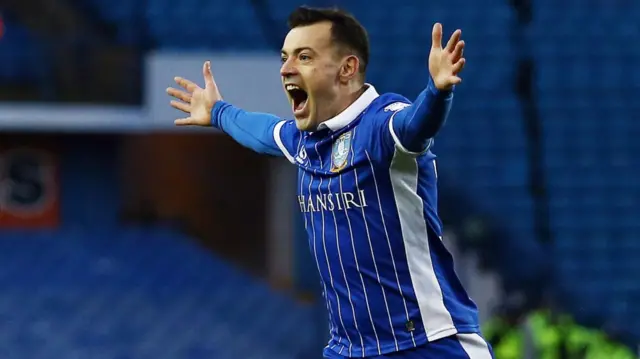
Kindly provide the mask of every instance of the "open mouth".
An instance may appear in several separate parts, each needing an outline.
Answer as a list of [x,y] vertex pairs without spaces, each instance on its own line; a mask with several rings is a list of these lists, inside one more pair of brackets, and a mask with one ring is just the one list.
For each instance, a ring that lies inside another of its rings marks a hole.
[[292,105],[294,114],[298,114],[302,112],[307,104],[308,96],[307,92],[298,86],[289,84],[291,85],[286,85],[286,89],[292,101]]

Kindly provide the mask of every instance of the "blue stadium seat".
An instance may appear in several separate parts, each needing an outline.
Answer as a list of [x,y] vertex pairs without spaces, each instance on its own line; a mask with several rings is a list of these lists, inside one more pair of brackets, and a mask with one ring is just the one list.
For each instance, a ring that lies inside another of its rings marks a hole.
[[37,84],[44,80],[47,68],[46,63],[42,63],[41,59],[46,58],[46,53],[43,46],[27,28],[9,18],[4,18],[4,34],[0,39],[0,80],[9,83],[25,84],[23,83]]
[[[539,70],[537,93],[545,130],[545,155],[551,195],[553,227],[557,242],[560,277],[565,278],[565,284],[573,286],[577,294],[573,309],[580,308],[602,318],[626,318],[627,325],[640,322],[640,316],[626,305],[640,295],[637,237],[640,225],[633,217],[640,212],[640,183],[636,180],[640,172],[640,144],[634,140],[640,133],[640,124],[636,121],[640,88],[635,64],[640,60],[640,48],[628,45],[640,36],[637,20],[640,16],[640,4],[630,1],[615,5],[605,2],[591,2],[589,7],[579,2],[558,3],[551,0],[541,0],[534,3],[537,17],[532,30],[532,41]],[[554,31],[549,31],[548,23],[554,23]],[[577,26],[586,22],[591,26]]]
[[148,228],[125,228],[109,233],[66,229],[58,232],[4,232],[0,247],[0,257],[5,269],[0,274],[0,319],[12,325],[0,327],[0,349],[12,345],[12,358],[35,357],[49,359],[78,355],[102,358],[199,358],[211,356],[218,358],[295,358],[311,340],[308,332],[299,330],[299,323],[309,321],[310,309],[270,289],[171,230]]
[[269,49],[269,43],[263,30],[261,21],[248,0],[226,0],[208,1],[188,0],[182,1],[178,7],[175,2],[168,0],[149,0],[144,18],[149,27],[148,31],[153,41],[161,48],[186,50],[226,50],[249,49],[253,51]]
[[146,3],[144,2],[124,0],[84,0],[78,1],[83,7],[87,7],[91,12],[97,15],[104,21],[109,24],[113,25],[116,31],[118,41],[124,44],[131,45],[138,44],[142,40],[147,30],[144,20],[145,7]]

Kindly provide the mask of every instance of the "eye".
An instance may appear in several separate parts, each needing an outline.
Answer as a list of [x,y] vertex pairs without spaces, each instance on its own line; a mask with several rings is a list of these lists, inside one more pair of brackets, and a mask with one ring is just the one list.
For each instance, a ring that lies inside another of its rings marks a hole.
[[301,54],[299,57],[300,60],[303,61],[310,61],[311,59],[311,57],[309,55],[305,54]]
[[281,63],[284,64],[287,60],[287,58],[283,56],[282,58],[281,56]]

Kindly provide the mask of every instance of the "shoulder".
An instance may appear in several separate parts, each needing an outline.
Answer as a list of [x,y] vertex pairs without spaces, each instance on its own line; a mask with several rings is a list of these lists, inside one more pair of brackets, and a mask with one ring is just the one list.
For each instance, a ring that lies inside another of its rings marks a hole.
[[285,142],[296,139],[299,136],[300,132],[297,128],[295,121],[291,120],[282,120],[276,123],[275,123],[273,131],[276,142]]
[[411,101],[403,96],[393,93],[385,93],[376,97],[365,110],[360,120],[357,125],[359,135],[356,135],[356,142],[363,146],[368,147],[375,158],[387,158],[388,154],[392,153],[394,148],[393,139],[391,138],[390,125],[393,114],[411,105]]
[[370,116],[382,119],[388,119],[392,114],[405,108],[412,105],[410,100],[403,96],[398,94],[392,93],[386,93],[381,95],[373,101],[367,111],[367,115]]
[[401,95],[393,93],[384,93],[379,96],[368,106],[363,115],[363,121],[360,121],[367,127],[369,127],[373,130],[387,128],[390,120],[393,114],[411,105],[411,101]]
[[276,144],[288,160],[293,163],[293,154],[297,153],[301,145],[302,135],[301,131],[298,129],[294,120],[282,120],[274,124],[273,131],[273,136]]

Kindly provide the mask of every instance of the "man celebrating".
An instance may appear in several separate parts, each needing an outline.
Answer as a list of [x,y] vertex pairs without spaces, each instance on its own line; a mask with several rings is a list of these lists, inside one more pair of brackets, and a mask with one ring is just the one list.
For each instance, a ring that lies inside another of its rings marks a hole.
[[461,82],[460,74],[465,62],[460,30],[455,31],[443,49],[441,24],[434,24],[429,63],[430,78],[426,88],[413,103],[398,94],[378,94],[373,86],[364,82],[369,56],[369,43],[366,31],[353,16],[340,10],[300,7],[289,16],[290,29],[281,52],[282,62],[281,74],[283,85],[291,104],[295,120],[286,121],[269,114],[246,112],[223,101],[207,61],[203,68],[205,88],[183,78],[175,80],[185,91],[171,88],[166,91],[175,98],[170,104],[190,116],[175,121],[176,125],[212,126],[225,132],[241,144],[258,152],[285,157],[298,168],[298,200],[309,238],[309,244],[320,274],[330,320],[331,339],[324,351],[325,358],[365,357],[370,358],[492,359],[490,348],[480,335],[476,307],[465,291],[455,273],[452,258],[442,242],[442,225],[437,213],[437,173],[434,154],[430,150],[434,137],[445,121],[451,106],[453,87]]

